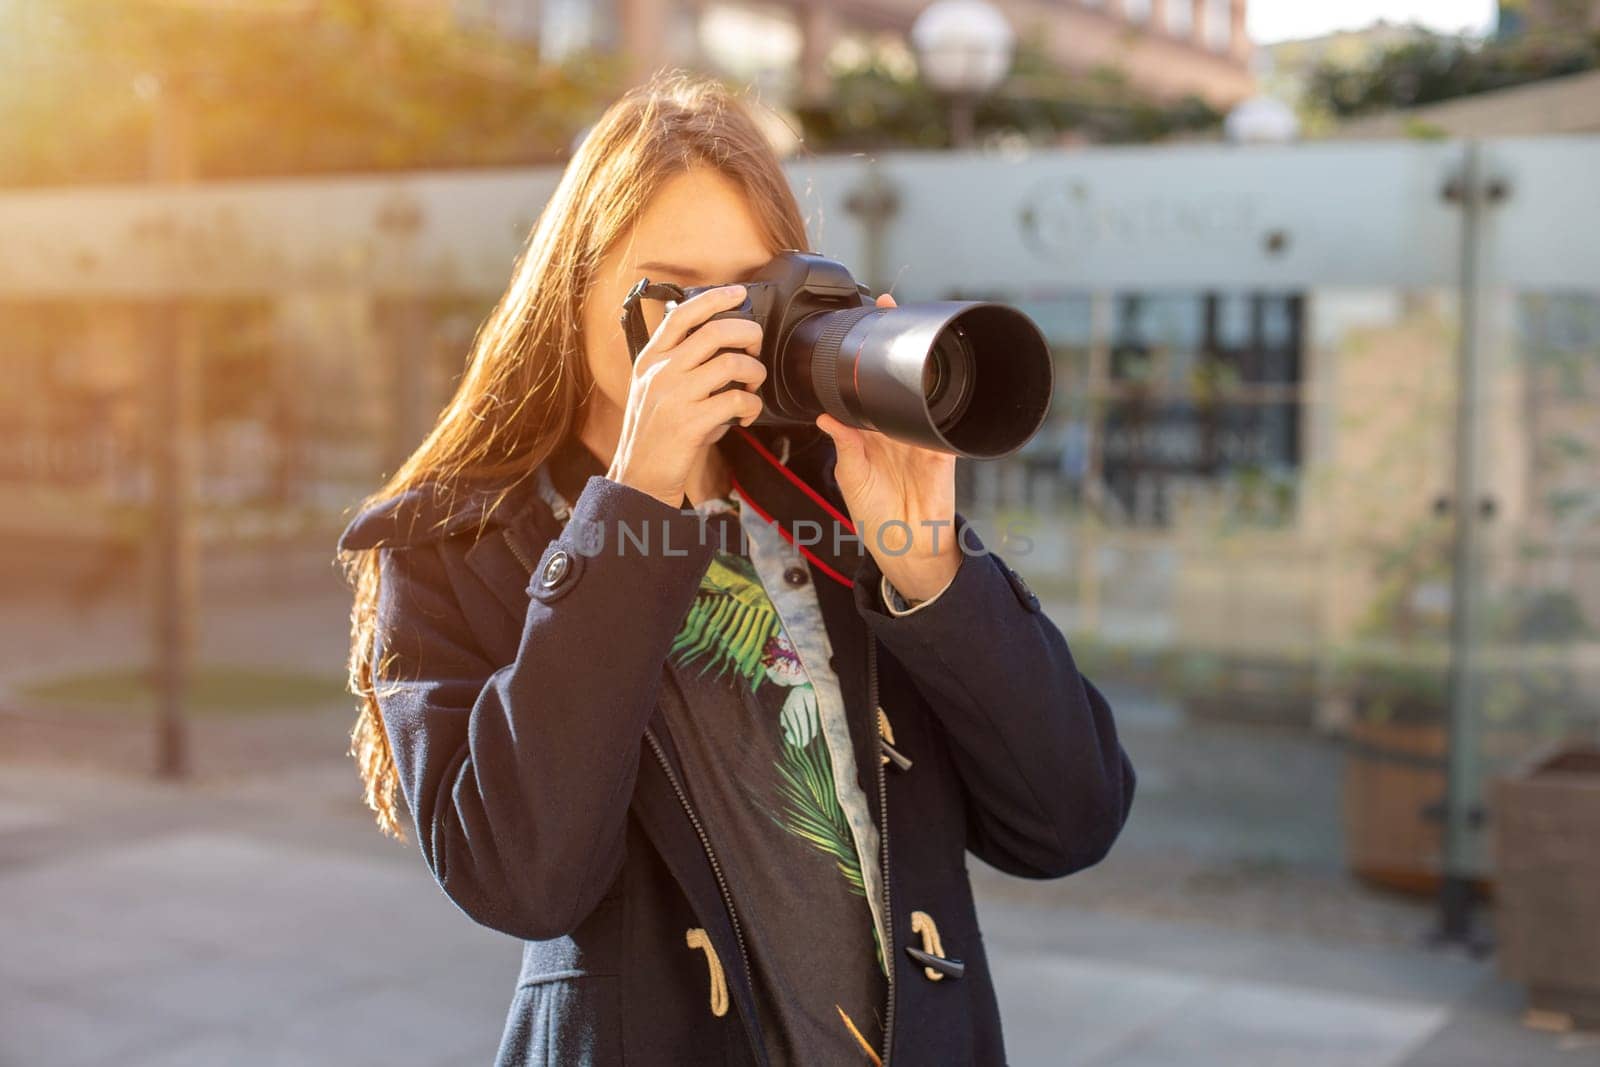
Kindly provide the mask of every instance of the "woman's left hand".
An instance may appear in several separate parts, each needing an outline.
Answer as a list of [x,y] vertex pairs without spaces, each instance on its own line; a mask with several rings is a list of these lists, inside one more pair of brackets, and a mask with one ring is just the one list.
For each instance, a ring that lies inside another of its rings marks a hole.
[[[926,600],[941,592],[955,575],[960,559],[954,526],[955,455],[900,442],[881,433],[847,426],[826,413],[817,418],[817,426],[833,439],[838,457],[834,473],[859,537],[891,585],[906,599]],[[881,294],[876,301],[878,307],[895,307],[893,296]]]

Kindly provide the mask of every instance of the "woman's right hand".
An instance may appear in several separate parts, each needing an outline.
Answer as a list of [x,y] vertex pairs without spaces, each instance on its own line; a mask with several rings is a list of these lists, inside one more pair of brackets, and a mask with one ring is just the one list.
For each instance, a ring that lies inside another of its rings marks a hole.
[[[634,366],[620,435],[607,478],[649,494],[677,509],[682,503],[686,482],[705,449],[721,437],[734,421],[748,427],[762,411],[762,400],[752,391],[768,374],[759,357],[762,340],[761,324],[745,319],[708,320],[718,312],[739,306],[745,295],[744,285],[727,285],[698,294],[670,309],[640,353]],[[738,387],[716,392],[731,382]]]

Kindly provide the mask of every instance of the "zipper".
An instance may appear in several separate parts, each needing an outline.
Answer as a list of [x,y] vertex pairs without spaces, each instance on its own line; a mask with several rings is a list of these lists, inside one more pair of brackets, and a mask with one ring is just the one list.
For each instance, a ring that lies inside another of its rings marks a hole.
[[[742,930],[724,874],[710,841],[677,775],[671,766],[653,730],[646,726],[645,736],[698,836],[713,871],[733,928],[747,982],[754,989],[753,974]],[[532,575],[534,566],[517,542],[508,525],[502,531],[504,539],[521,565]],[[880,790],[882,789],[880,762]]]
[[754,987],[753,976],[740,923],[723,872],[707,835],[674,771],[671,767],[652,729],[646,726],[645,737],[662,767],[700,839],[715,876],[731,921],[748,982]]
[[[887,976],[887,1002],[882,1053],[882,1067],[888,1067],[891,1052],[895,1009],[895,974],[898,963],[898,955],[892,951],[893,930],[890,877],[886,776],[882,759],[877,758],[875,749],[872,762],[876,769],[880,826],[880,857],[883,888],[883,904],[885,936],[892,944],[884,946]],[[876,639],[869,634],[867,664],[868,702],[875,715],[880,713]],[[872,728],[876,733],[876,720]]]
[[531,578],[534,569],[534,565],[521,548],[513,534],[510,526],[504,526],[502,530],[503,537],[513,554],[519,562],[528,572]]

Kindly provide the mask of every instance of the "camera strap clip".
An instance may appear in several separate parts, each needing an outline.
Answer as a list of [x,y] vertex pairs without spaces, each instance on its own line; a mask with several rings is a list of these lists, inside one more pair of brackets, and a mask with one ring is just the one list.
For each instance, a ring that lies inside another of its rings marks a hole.
[[642,298],[681,301],[686,296],[683,289],[671,283],[653,283],[647,278],[640,278],[630,290],[623,303],[620,320],[629,351],[630,363],[634,363],[649,340],[649,332],[646,325],[641,305]]

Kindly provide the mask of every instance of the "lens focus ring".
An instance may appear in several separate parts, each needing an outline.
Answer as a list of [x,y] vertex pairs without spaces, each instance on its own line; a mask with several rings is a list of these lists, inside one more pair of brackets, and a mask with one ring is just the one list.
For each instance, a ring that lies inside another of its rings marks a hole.
[[812,353],[812,382],[818,401],[827,413],[843,420],[849,415],[844,403],[838,380],[841,364],[839,357],[841,345],[851,329],[864,318],[887,309],[871,306],[864,307],[826,313],[829,319],[815,342]]

